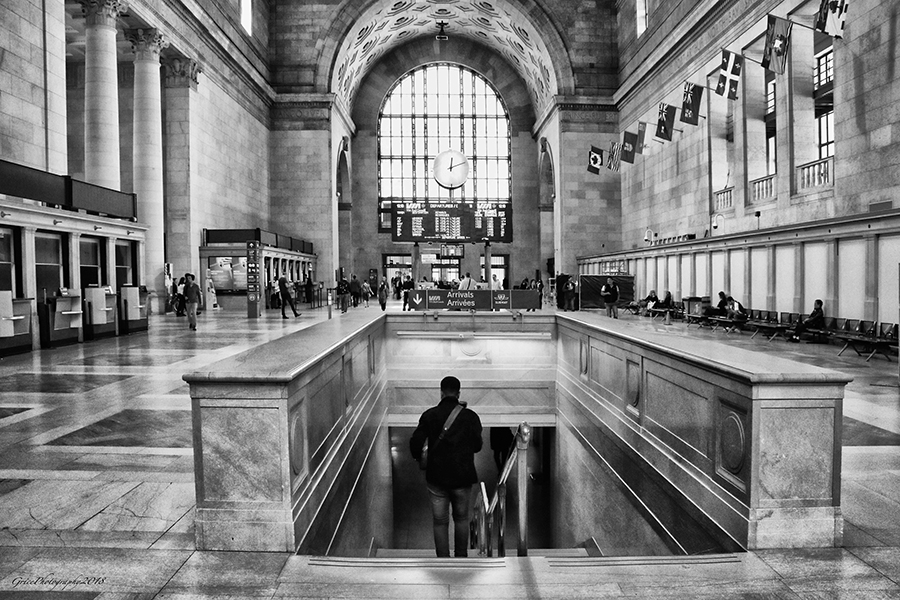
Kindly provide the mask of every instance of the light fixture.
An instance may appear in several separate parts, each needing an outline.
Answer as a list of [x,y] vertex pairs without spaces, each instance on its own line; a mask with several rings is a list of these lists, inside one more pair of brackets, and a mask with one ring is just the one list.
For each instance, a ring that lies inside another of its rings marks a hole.
[[441,21],[436,24],[440,29],[435,38],[438,41],[447,41],[449,38],[445,32],[445,28],[448,24],[445,22]]
[[62,223],[63,222],[62,220],[54,219],[53,222],[54,225],[57,225]]
[[11,215],[11,213],[7,213],[4,211],[0,211],[0,218],[4,218],[7,216]]
[[102,229],[102,227],[97,225],[94,225],[93,227],[94,231],[97,231]]
[[131,235],[135,232],[131,230],[126,230],[126,235]]
[[655,235],[653,231],[649,228],[648,227],[645,233],[644,240],[644,241],[652,244],[652,240]]
[[724,225],[725,217],[720,213],[714,213],[711,217],[711,227],[713,230],[718,229],[719,225],[719,219],[721,219],[722,225],[724,229]]

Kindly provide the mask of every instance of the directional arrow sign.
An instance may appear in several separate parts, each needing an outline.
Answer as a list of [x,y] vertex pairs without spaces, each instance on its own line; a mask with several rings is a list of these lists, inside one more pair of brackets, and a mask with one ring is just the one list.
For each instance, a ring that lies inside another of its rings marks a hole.
[[411,289],[409,304],[412,310],[426,310],[427,307],[425,294],[419,291],[412,291]]

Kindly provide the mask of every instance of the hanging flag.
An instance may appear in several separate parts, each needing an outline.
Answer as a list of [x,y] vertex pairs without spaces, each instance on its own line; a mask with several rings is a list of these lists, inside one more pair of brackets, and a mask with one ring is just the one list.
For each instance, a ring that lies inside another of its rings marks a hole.
[[638,154],[642,154],[644,149],[647,124],[646,122],[639,121],[638,126],[637,141],[635,145],[635,152]]
[[738,96],[738,91],[743,63],[743,56],[723,49],[722,61],[716,93],[721,96],[727,94],[727,99],[736,100]]
[[607,162],[607,168],[616,172],[618,172],[620,168],[620,159],[622,146],[617,142],[611,142],[610,145],[609,154]]
[[638,138],[638,134],[626,131],[624,133],[621,154],[621,160],[628,163],[633,164],[635,160],[635,154],[637,150]]
[[814,28],[835,38],[842,38],[848,6],[851,0],[821,0],[821,2]]
[[658,120],[656,132],[656,136],[667,141],[671,141],[673,133],[675,115],[676,107],[665,103],[660,103],[659,108]]
[[702,99],[703,87],[690,82],[686,82],[684,88],[683,102],[680,121],[692,125],[698,125],[701,100]]
[[588,171],[594,174],[599,174],[599,169],[603,164],[603,151],[595,146],[591,146],[591,149],[589,153],[589,164],[587,168]]
[[790,21],[769,14],[768,20],[765,44],[761,65],[768,70],[780,74],[784,73],[789,49],[792,24]]

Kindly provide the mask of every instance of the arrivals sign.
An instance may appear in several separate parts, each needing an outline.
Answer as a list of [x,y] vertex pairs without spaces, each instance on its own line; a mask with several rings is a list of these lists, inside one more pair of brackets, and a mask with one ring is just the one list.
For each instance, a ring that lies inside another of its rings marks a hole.
[[413,310],[471,310],[480,311],[540,308],[540,295],[538,291],[532,290],[457,290],[435,289],[433,290],[411,290],[409,304]]

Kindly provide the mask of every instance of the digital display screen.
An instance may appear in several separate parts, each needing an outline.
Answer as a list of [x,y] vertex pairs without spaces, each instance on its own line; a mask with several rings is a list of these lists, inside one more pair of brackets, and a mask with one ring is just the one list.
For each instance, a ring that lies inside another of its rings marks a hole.
[[512,243],[512,208],[510,203],[477,202],[425,201],[421,202],[395,202],[392,206],[392,240],[400,242],[417,242],[426,241],[449,242],[473,242],[486,241]]

